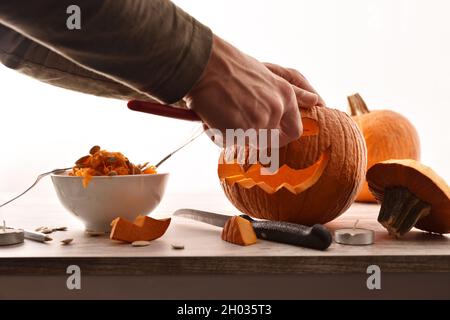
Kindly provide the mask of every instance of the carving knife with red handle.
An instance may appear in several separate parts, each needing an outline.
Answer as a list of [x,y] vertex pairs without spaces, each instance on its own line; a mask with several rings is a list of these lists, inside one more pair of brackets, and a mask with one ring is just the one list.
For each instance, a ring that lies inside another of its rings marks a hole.
[[192,110],[180,108],[168,105],[151,102],[141,101],[136,100],[132,100],[128,102],[128,108],[134,111],[142,112],[151,114],[161,116],[177,119],[191,121],[201,121],[200,117]]

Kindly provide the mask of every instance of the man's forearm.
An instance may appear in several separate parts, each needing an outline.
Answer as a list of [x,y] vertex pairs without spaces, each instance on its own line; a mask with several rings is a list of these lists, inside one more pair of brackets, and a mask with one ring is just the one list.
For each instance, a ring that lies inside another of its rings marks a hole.
[[[163,0],[128,0],[116,1],[86,0],[78,1],[54,0],[28,1],[12,0],[1,0],[0,5],[0,22],[43,44],[53,50],[84,66],[169,103],[179,100],[190,90],[200,77],[208,61],[211,48],[211,31],[178,8],[169,1]],[[72,4],[77,4],[81,9],[81,30],[69,30],[66,25],[66,8]]]

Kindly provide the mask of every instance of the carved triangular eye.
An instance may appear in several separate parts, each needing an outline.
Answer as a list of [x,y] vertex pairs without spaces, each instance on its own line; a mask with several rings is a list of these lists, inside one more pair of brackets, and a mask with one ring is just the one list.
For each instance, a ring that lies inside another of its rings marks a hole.
[[302,137],[309,136],[319,135],[319,123],[315,120],[310,118],[304,117],[302,118],[303,132]]

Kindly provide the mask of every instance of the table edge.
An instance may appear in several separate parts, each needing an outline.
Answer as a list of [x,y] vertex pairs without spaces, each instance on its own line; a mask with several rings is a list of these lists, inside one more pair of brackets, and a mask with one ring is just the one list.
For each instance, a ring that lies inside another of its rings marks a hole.
[[225,257],[221,256],[189,257],[44,257],[22,257],[0,258],[0,275],[59,275],[66,274],[66,270],[69,265],[78,265],[84,275],[190,275],[213,274],[276,274],[280,275],[295,274],[326,274],[365,273],[368,265],[378,265],[382,272],[403,273],[413,272],[450,273],[450,255],[432,255],[422,256],[410,255],[404,256],[381,255],[377,256],[278,256],[239,256]]

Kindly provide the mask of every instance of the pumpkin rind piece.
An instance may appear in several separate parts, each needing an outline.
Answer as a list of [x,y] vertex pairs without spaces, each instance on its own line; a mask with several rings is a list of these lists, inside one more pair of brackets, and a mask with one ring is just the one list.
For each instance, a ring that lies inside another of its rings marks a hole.
[[[440,177],[430,168],[414,160],[408,159],[404,160],[389,160],[376,164],[368,170],[367,175],[368,187],[378,202],[382,203],[382,208],[385,201],[386,194],[396,188],[402,188],[406,189],[422,202],[430,206],[429,214],[422,214],[414,225],[417,228],[422,230],[441,234],[450,233],[450,189],[444,180]],[[410,208],[401,210],[405,213],[409,214]],[[389,211],[389,208],[385,208],[384,211]],[[382,217],[378,217],[385,221],[387,220]],[[398,201],[403,201],[401,196]],[[395,230],[390,231],[395,234]],[[412,205],[405,204],[411,207]],[[394,205],[384,204],[390,206]],[[385,224],[392,224],[387,222]]]
[[158,220],[145,216],[140,215],[136,218],[134,222],[129,221],[120,217],[113,220],[111,224],[112,228],[110,236],[111,239],[114,240],[122,241],[131,243],[135,241],[151,241],[159,238],[164,235],[170,224],[171,219],[170,218]]
[[252,225],[248,220],[238,216],[234,216],[227,221],[223,229],[222,234],[222,239],[228,242],[239,245],[244,246],[255,244],[257,242],[257,238]]

